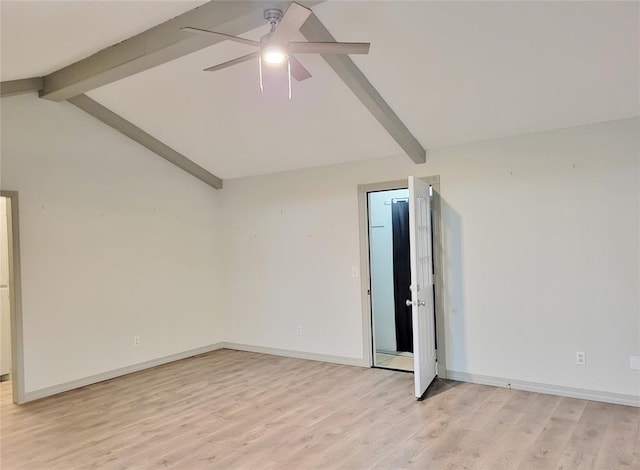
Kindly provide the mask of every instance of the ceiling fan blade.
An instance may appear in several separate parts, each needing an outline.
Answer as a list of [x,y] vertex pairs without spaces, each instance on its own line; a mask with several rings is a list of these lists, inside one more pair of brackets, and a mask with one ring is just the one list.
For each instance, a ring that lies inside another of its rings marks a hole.
[[241,57],[216,65],[203,69],[203,71],[208,71],[210,72],[215,71],[235,65],[256,58],[260,57],[260,50],[255,52],[251,53]]
[[294,2],[292,2],[270,37],[270,42],[283,45],[287,43],[304,23],[312,12],[312,11]]
[[291,67],[291,75],[298,81],[302,81],[312,77],[311,73],[293,56],[289,56],[290,63]]
[[301,54],[309,53],[330,54],[368,54],[370,47],[370,43],[357,43],[335,42],[291,42],[288,47],[289,52]]
[[236,36],[226,34],[192,27],[184,27],[180,29],[183,31],[194,33],[212,35],[220,37],[222,39],[228,40],[258,47],[261,47],[261,43],[259,42],[243,38]]

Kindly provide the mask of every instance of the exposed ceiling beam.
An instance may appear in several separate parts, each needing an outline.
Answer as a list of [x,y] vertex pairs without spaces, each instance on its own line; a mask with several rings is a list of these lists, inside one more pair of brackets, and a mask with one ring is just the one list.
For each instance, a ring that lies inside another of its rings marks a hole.
[[39,91],[43,88],[43,77],[33,77],[31,78],[0,82],[0,97],[3,97]]
[[136,126],[89,97],[83,94],[67,100],[72,104],[104,123],[135,141],[195,177],[216,189],[222,189],[222,180],[186,157],[155,138]]
[[[44,87],[39,96],[54,101],[62,101],[178,58],[220,42],[220,39],[213,36],[192,34],[179,29],[188,26],[204,29],[210,29],[229,34],[238,35],[266,24],[263,14],[265,8],[279,8],[285,11],[291,1],[273,0],[266,1],[252,0],[236,0],[234,1],[212,1],[178,16],[163,23],[50,74],[44,77]],[[321,0],[299,0],[300,4],[309,7],[322,2]]]
[[[40,96],[55,101],[68,100],[85,92],[143,71],[220,42],[215,36],[191,34],[180,29],[188,26],[204,29],[212,29],[229,34],[238,35],[265,24],[263,14],[264,8],[279,8],[285,11],[291,2],[286,0],[238,0],[234,1],[211,1],[139,34],[46,76],[40,86]],[[425,163],[426,151],[351,59],[346,55],[335,55],[325,54],[323,58],[409,156],[417,163]],[[313,12],[299,31],[310,41],[323,42],[332,42],[336,40]],[[325,0],[298,0],[300,4],[310,7]],[[85,96],[78,101],[90,99]],[[178,154],[192,164],[186,157]]]
[[[340,55],[322,54],[324,59],[378,121],[416,163],[426,163],[426,151],[422,146],[373,86],[348,55]],[[313,12],[308,18],[300,30],[307,40],[319,42],[333,42],[335,39]]]

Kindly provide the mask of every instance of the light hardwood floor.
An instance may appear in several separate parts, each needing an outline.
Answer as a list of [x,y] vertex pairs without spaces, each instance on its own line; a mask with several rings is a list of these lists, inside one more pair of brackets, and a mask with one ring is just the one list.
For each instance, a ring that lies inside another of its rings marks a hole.
[[21,406],[11,404],[9,383],[1,383],[1,469],[133,469],[154,468],[207,469],[333,468],[356,469],[418,468],[427,469],[609,469],[640,469],[640,409],[567,398],[443,380],[435,382],[425,400],[418,403],[412,396],[412,374],[354,367],[227,350],[222,350],[122,377]]

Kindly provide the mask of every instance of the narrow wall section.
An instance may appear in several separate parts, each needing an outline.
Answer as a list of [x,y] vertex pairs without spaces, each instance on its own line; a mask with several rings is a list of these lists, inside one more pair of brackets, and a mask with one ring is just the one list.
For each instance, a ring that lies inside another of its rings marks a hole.
[[[219,198],[216,191],[67,103],[51,103],[31,94],[2,99],[2,188],[20,192],[20,218],[25,387],[27,393],[215,344],[224,339],[219,283]],[[140,345],[134,345],[134,337],[140,337]]]

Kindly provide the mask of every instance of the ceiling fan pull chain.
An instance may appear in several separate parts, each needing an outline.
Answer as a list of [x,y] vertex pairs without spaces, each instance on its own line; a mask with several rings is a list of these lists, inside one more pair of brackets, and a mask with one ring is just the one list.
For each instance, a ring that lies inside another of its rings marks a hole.
[[291,62],[289,57],[287,58],[288,74],[288,95],[290,101],[292,99],[292,95],[291,76]]
[[259,56],[259,82],[260,90],[261,94],[264,93],[263,83],[262,64],[262,58],[263,57]]

